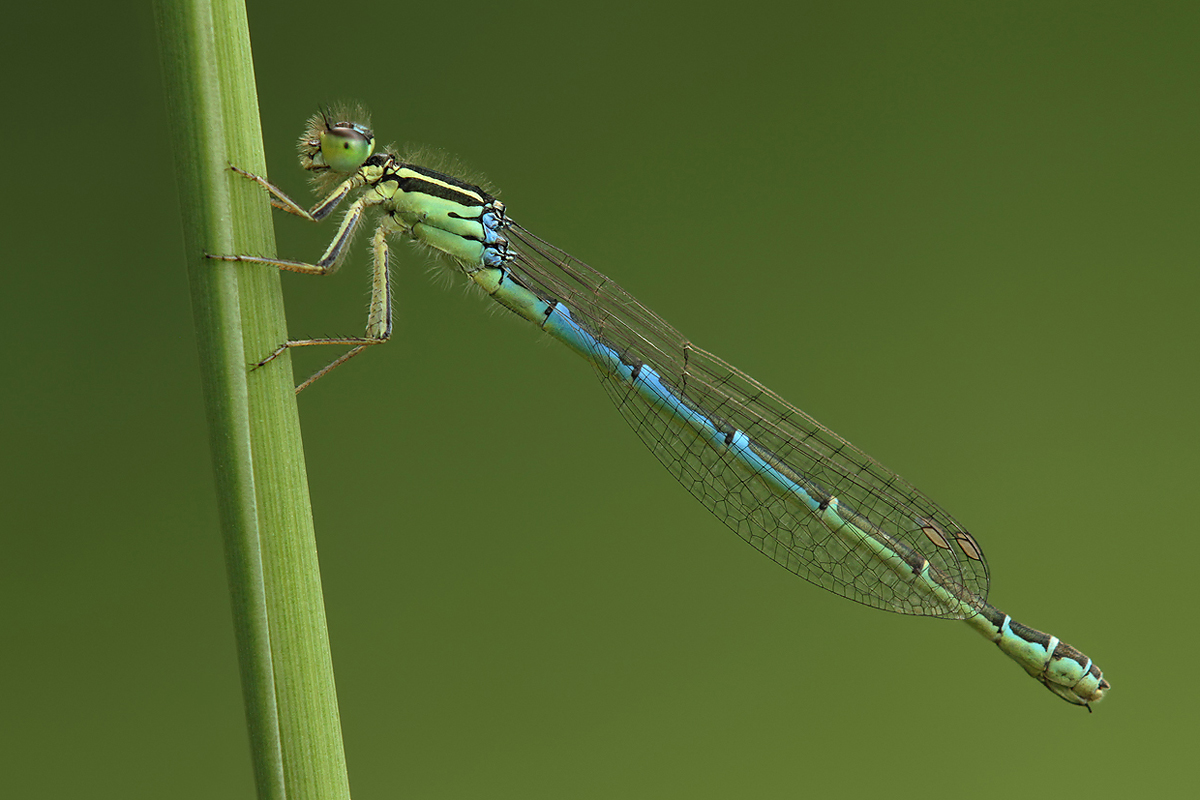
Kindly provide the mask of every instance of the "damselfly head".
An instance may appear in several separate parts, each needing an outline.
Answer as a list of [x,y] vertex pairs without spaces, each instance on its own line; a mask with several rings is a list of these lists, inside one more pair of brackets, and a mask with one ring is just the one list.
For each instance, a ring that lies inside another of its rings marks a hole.
[[317,173],[336,173],[343,176],[356,172],[373,153],[375,143],[374,136],[361,109],[354,109],[353,117],[346,109],[323,110],[310,119],[307,128],[298,143],[302,168]]

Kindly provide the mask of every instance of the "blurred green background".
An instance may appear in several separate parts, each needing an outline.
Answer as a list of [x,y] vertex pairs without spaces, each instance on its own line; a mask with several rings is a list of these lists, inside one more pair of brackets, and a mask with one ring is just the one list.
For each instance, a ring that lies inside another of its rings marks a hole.
[[[452,281],[428,279],[426,256],[398,245],[397,337],[304,394],[301,408],[352,787],[358,798],[599,798],[1006,795],[1032,789],[1093,797],[1178,796],[1196,790],[1195,602],[1197,441],[1198,23],[1196,4],[740,3],[736,5],[501,3],[330,3],[252,2],[250,16],[270,174],[297,197],[308,197],[293,142],[317,104],[346,97],[369,103],[380,140],[440,146],[489,177],[517,220],[610,275],[698,342],[743,368],[919,485],[975,531],[990,557],[994,603],[1022,621],[1061,636],[1096,659],[1115,688],[1093,715],[1053,698],[965,625],[879,613],[815,589],[746,547],[678,487],[618,418],[584,363]],[[4,783],[10,797],[251,797],[252,784],[202,408],[153,23],[147,6],[21,4],[6,12],[6,147],[3,443]],[[293,335],[357,334],[366,311],[366,248],[362,239],[345,272],[326,280],[284,276]],[[281,255],[312,258],[332,229],[278,218]]]

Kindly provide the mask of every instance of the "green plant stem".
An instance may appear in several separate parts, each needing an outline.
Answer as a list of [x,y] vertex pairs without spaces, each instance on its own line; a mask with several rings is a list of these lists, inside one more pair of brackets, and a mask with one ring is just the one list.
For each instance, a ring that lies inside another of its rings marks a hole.
[[232,176],[230,162],[264,175],[265,168],[245,8],[240,0],[156,0],[156,12],[184,226],[184,237],[245,702],[258,795],[265,800],[349,798],[349,793],[297,411],[288,356],[248,376],[246,368],[287,338],[277,272],[204,259],[204,252],[275,254],[268,202],[257,186]]

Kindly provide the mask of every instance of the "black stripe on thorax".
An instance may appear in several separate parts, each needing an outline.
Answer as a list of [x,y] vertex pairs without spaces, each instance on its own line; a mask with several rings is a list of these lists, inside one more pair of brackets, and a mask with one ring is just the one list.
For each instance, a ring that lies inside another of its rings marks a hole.
[[394,182],[403,193],[419,193],[468,206],[480,206],[491,202],[493,198],[477,186],[440,172],[416,165],[397,162],[381,177],[381,182]]

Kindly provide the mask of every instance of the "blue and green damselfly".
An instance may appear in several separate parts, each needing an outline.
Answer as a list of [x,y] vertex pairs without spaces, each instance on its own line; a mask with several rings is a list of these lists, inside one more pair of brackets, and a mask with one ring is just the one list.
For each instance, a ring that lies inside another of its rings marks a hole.
[[235,172],[262,185],[275,207],[317,223],[357,192],[325,254],[314,263],[244,255],[212,256],[221,260],[255,263],[307,274],[328,274],[339,268],[368,210],[377,209],[379,220],[373,238],[372,292],[365,336],[289,340],[256,366],[262,366],[293,346],[348,345],[346,353],[297,387],[297,392],[372,345],[387,341],[393,331],[388,238],[395,233],[436,251],[494,300],[539,327],[590,362],[617,408],[658,459],[702,503],[739,536],[791,572],[838,595],[887,611],[965,621],[1019,663],[1029,674],[1065,701],[1090,708],[1111,686],[1090,658],[1057,638],[1017,623],[988,603],[989,573],[982,549],[973,536],[937,504],[888,469],[744,373],[694,344],[604,275],[533,234],[507,216],[505,205],[479,186],[406,161],[392,151],[378,152],[364,116],[329,113],[314,115],[299,143],[301,165],[312,174],[324,198],[308,210],[265,179],[234,167]]

